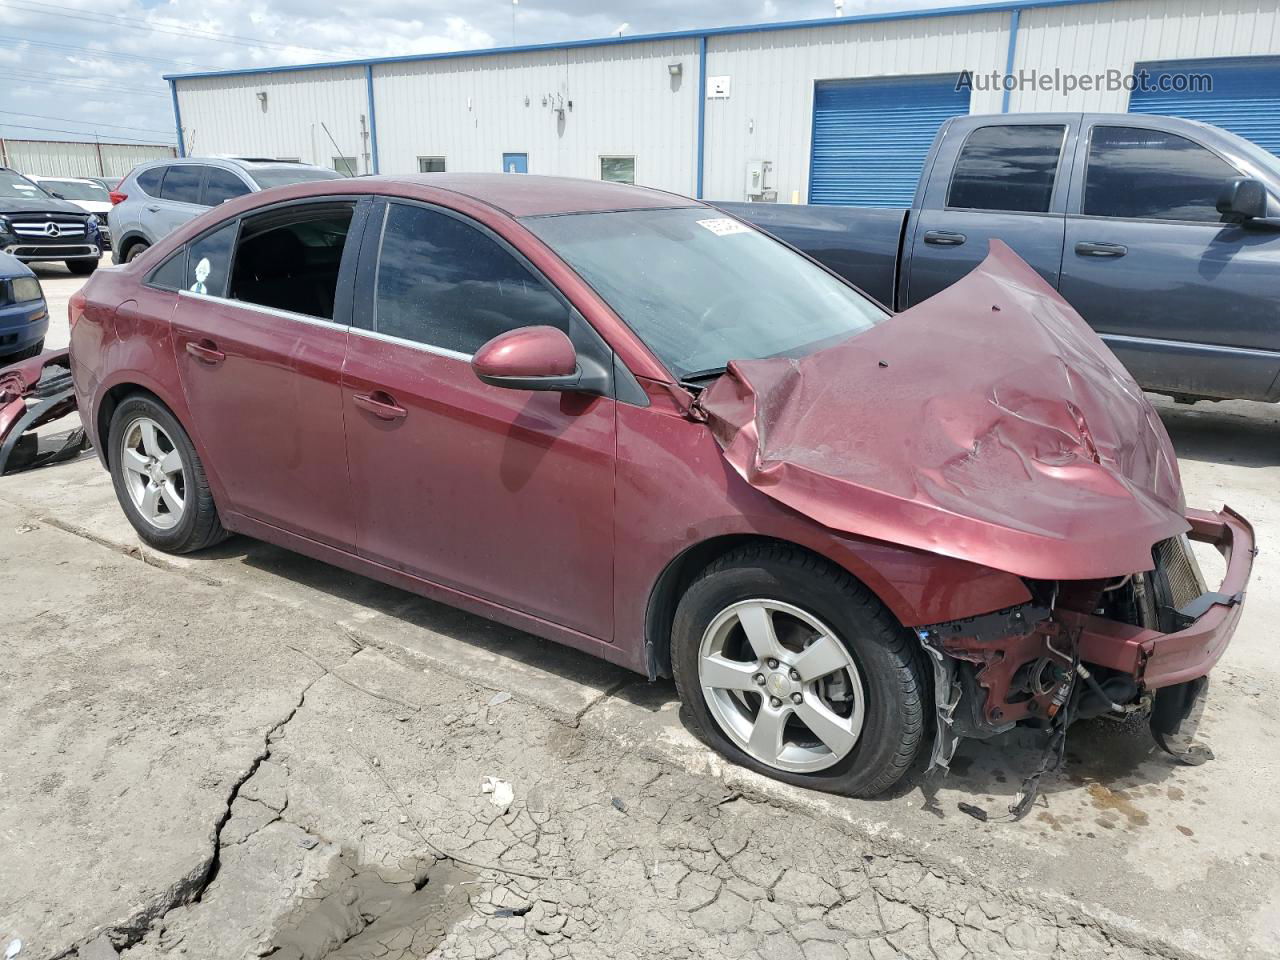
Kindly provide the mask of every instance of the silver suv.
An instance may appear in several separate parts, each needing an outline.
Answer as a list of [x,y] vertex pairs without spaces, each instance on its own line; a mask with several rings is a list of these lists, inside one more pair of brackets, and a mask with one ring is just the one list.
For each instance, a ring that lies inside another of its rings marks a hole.
[[213,206],[242,195],[282,185],[304,181],[339,179],[342,175],[330,169],[294,161],[241,157],[210,157],[167,160],[138,165],[111,192],[112,207],[107,217],[113,241],[112,258],[114,263],[128,262],[176,228]]

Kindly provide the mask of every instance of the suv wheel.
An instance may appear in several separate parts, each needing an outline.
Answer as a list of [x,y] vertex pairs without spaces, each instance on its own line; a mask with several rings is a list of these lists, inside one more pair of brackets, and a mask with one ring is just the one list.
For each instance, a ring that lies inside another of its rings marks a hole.
[[762,545],[736,550],[712,564],[692,583],[677,606],[672,635],[673,671],[678,692],[705,739],[730,760],[779,780],[824,791],[867,797],[882,793],[899,781],[916,760],[928,730],[929,697],[917,641],[864,586],[840,569],[802,551],[782,545]]
[[149,244],[144,241],[135,241],[127,249],[124,256],[124,262],[127,263],[131,262],[149,248]]
[[144,542],[168,553],[185,553],[211,546],[228,536],[221,526],[200,458],[184,429],[165,407],[150,397],[135,394],[119,404],[110,422],[108,454],[114,488],[126,516]]
[[86,276],[92,274],[97,268],[99,264],[97,260],[66,260],[65,264],[70,272],[74,275],[81,276]]

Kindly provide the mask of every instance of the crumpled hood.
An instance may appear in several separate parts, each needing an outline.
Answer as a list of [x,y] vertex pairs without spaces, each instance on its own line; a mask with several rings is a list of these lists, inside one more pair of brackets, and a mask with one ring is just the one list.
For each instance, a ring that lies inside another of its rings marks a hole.
[[1152,569],[1151,545],[1188,530],[1175,453],[1162,424],[1133,379],[1079,315],[1038,274],[1000,241],[992,241],[988,259],[954,286],[856,337],[805,357],[736,361],[699,399],[729,464],[755,488],[832,529],[952,556],[1034,579],[1088,579]]

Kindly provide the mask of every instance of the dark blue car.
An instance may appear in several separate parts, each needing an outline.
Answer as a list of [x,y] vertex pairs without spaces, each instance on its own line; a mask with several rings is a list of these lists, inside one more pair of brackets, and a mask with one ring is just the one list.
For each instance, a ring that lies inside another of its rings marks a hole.
[[42,351],[49,324],[49,313],[39,280],[29,268],[11,255],[0,252],[0,366],[37,355]]

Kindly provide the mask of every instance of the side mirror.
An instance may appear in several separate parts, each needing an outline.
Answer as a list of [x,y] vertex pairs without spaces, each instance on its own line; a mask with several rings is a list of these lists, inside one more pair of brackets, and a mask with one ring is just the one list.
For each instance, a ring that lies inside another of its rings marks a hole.
[[471,367],[482,382],[493,386],[527,390],[550,391],[567,391],[576,389],[580,384],[582,374],[574,346],[567,335],[557,328],[543,325],[527,327],[505,332],[482,345],[472,358]]
[[1249,178],[1236,178],[1227,181],[1216,205],[1218,211],[1240,221],[1265,218],[1267,214],[1268,196],[1265,185],[1260,181]]

